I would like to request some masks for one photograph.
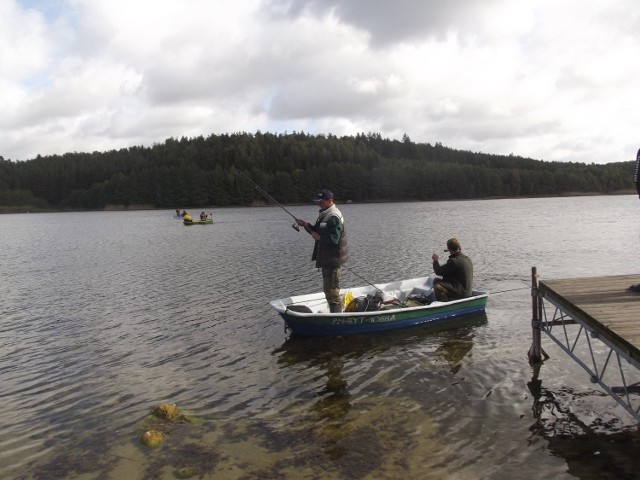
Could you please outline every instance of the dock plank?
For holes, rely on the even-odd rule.
[[[573,316],[578,317],[600,335],[606,338],[618,347],[625,351],[636,360],[640,362],[640,293],[628,289],[629,286],[640,283],[640,275],[621,275],[616,276],[545,280],[539,282],[540,294],[551,300]]]

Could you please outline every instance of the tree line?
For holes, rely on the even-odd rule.
[[[556,196],[577,193],[608,194],[633,190],[634,161],[600,164],[550,162],[511,155],[496,155],[451,149],[440,144],[415,143],[405,134],[401,141],[387,139],[376,133],[360,134],[355,136],[313,135],[302,133],[275,134],[258,132],[214,135],[167,140],[149,147],[137,146],[113,151],[42,156],[23,162],[13,162],[0,157],[0,206],[4,211],[41,210],[98,210],[113,206],[123,207],[174,208],[209,206],[242,206],[255,204],[264,200],[259,191],[234,171],[242,171],[281,203],[307,203],[311,195],[322,188],[330,188],[340,202],[414,201],[532,196]]]

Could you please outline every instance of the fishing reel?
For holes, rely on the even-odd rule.
[[[293,223],[292,226],[295,230],[299,232],[300,231],[300,227],[297,223]]]

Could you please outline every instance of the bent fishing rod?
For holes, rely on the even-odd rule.
[[[256,190],[257,190],[264,196],[269,200],[282,209],[292,217],[296,222],[292,226],[296,231],[300,231],[299,225],[297,223],[297,217],[296,217],[273,197],[267,192],[242,172],[240,170],[234,169],[234,172],[240,175],[254,186]]]
[[[297,222],[298,219],[272,196],[245,174],[241,171],[237,169],[234,169],[234,172],[238,174],[253,185],[260,193],[273,203],[278,206],[293,218],[296,222],[292,226],[295,230],[300,231],[299,226]],[[345,265],[341,265],[346,269],[382,293],[384,293],[382,290],[350,268]],[[304,228],[310,233],[311,233],[307,227]]]

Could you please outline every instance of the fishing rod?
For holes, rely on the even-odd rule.
[[[373,287],[378,291],[384,294],[385,292],[375,285],[365,278],[360,275],[350,268],[344,264],[340,267],[346,269],[350,272],[355,275],[368,284]]]
[[[245,179],[251,183],[255,188],[257,190],[268,199],[278,206],[291,216],[296,222],[292,226],[296,231],[300,231],[299,225],[297,223],[297,217],[296,217],[273,197],[267,192],[242,172],[240,170],[234,169],[234,172],[240,175]]]
[[[241,171],[237,169],[234,169],[234,172],[240,175],[249,182],[264,196],[282,209],[293,218],[296,222],[292,226],[295,230],[300,231],[299,226],[297,222],[298,219],[272,196]],[[378,291],[384,295],[385,292],[375,285],[345,265],[342,266]],[[305,225],[305,230],[309,231],[307,227]]]

